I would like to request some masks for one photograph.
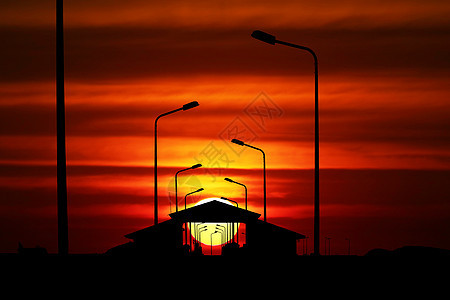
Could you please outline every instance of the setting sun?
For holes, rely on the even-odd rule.
[[[240,223],[233,223],[233,225],[230,223],[196,223],[188,223],[188,228],[191,235],[194,239],[200,242],[205,245],[211,246],[218,246],[234,240],[236,243],[238,238],[238,232],[240,227]],[[219,198],[207,198],[198,202],[193,206],[201,205],[209,202],[214,200],[233,206],[235,205],[230,202]]]

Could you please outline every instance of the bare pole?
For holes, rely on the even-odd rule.
[[[56,97],[57,131],[57,200],[58,222],[58,253],[61,255],[68,255],[68,224],[67,201],[66,158],[65,129],[65,105],[64,82],[64,50],[63,27],[63,0],[57,0],[56,3]]]

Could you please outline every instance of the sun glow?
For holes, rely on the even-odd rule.
[[[211,246],[217,246],[225,244],[233,240],[234,237],[234,242],[237,242],[237,237],[240,225],[240,223],[189,223],[188,225],[189,231],[193,239],[194,239],[205,245]],[[194,205],[195,206],[207,203],[214,200],[230,205],[234,205],[229,201],[218,198],[213,197],[201,200]]]

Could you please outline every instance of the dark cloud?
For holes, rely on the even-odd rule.
[[[213,74],[228,75],[278,75],[283,76],[309,74],[313,71],[312,61],[308,54],[283,47],[265,45],[250,38],[251,29],[208,29],[196,30],[180,29],[176,30],[147,28],[102,27],[100,28],[70,28],[66,30],[65,40],[66,60],[66,75],[68,80],[94,81],[112,79],[129,80],[137,78],[170,77]],[[332,28],[320,28],[304,30],[273,29],[281,39],[310,46],[318,53],[321,74],[370,73],[382,73],[388,76],[393,72],[448,75],[450,66],[447,57],[450,47],[450,31],[446,28],[414,29],[406,28],[337,30]],[[54,28],[1,28],[0,38],[9,46],[2,50],[0,61],[3,70],[0,79],[5,82],[29,80],[54,80],[55,54]]]

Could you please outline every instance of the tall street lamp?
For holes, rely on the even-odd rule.
[[[158,198],[157,177],[157,123],[160,118],[174,113],[179,111],[183,111],[199,106],[199,104],[196,100],[192,102],[188,103],[177,109],[161,114],[155,119],[154,130],[154,224],[157,225],[158,223]]]
[[[256,30],[250,35],[254,38],[264,42],[272,45],[279,44],[295,48],[309,52],[314,58],[315,72],[315,172],[314,203],[314,254],[319,256],[320,252],[319,245],[320,241],[319,236],[320,232],[319,227],[319,219],[320,215],[319,204],[319,116],[318,109],[319,111],[318,102],[318,60],[316,55],[314,51],[307,47],[286,42],[278,40],[272,35],[259,30]]]
[[[232,141],[231,142],[241,146],[246,146],[259,151],[262,153],[263,157],[263,166],[264,174],[263,172],[264,182],[264,221],[267,221],[266,210],[266,169],[265,154],[263,150],[261,149],[248,144],[246,144],[242,141],[236,139],[232,139]]]
[[[229,182],[237,184],[243,186],[245,189],[245,210],[247,210],[247,189],[246,185],[243,184],[235,181],[229,178],[224,178],[224,180]]]
[[[178,205],[177,188],[177,177],[179,173],[190,170],[195,169],[203,166],[201,165],[203,164],[196,164],[188,168],[177,171],[175,175],[175,196],[176,212],[178,212]],[[185,208],[186,210],[186,206],[185,204]]]

